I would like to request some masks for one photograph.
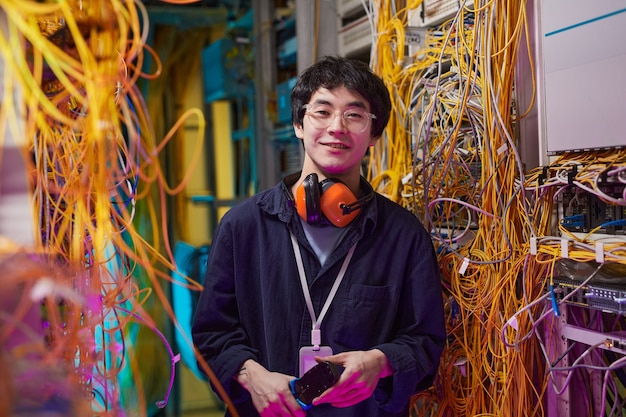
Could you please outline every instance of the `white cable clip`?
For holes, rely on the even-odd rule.
[[[605,262],[604,253],[604,243],[599,241],[595,243],[595,252],[596,262],[600,263],[604,263]]]
[[[537,237],[534,236],[530,238],[530,254],[533,255],[537,255]]]
[[[467,258],[464,258],[463,262],[459,270],[459,274],[463,275],[466,271],[469,265],[470,260],[466,257]]]
[[[561,257],[566,259],[569,258],[568,248],[569,242],[567,239],[561,239]]]
[[[514,315],[505,323],[517,331],[519,328],[517,319],[515,315]]]

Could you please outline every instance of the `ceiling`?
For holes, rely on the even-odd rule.
[[[225,24],[231,24],[246,14],[251,8],[252,0],[200,0],[187,4],[175,4],[176,0],[169,2],[166,0],[142,0],[149,13],[152,24],[171,24],[187,28]]]
[[[249,5],[251,2],[251,0],[198,0],[194,2],[187,0],[191,2],[187,5],[182,5],[180,6],[201,7],[237,7],[242,6],[247,3]],[[143,3],[147,5],[155,4],[173,4],[177,2],[181,2],[184,0],[174,0],[170,1],[164,0],[143,0]]]

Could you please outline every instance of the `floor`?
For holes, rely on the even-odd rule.
[[[181,394],[180,413],[180,417],[224,417],[224,409],[222,403],[211,390],[206,382],[200,381],[189,371],[184,367],[180,367],[180,388]]]
[[[187,410],[182,412],[181,417],[224,417],[224,410],[217,410],[214,408],[211,409],[203,409]]]

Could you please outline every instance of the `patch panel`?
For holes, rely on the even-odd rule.
[[[626,266],[619,263],[608,262],[603,264],[599,270],[597,268],[599,264],[595,262],[579,262],[569,259],[562,259],[557,262],[554,276],[550,281],[548,290],[552,293],[553,303],[558,304],[562,303],[600,310],[611,313],[621,314],[626,312]]]
[[[371,24],[367,16],[365,15],[358,19],[342,27],[339,31],[339,40],[338,49],[339,55],[347,57],[352,57],[361,52],[369,49],[372,45],[372,31]]]
[[[584,307],[589,307],[588,301],[586,295],[588,286],[581,286],[581,283],[565,278],[554,278],[552,283],[555,300],[560,303],[563,302]]]
[[[418,27],[429,27],[437,25],[455,16],[461,7],[465,7],[473,10],[474,0],[424,0],[417,8],[412,10],[409,15],[409,26]]]
[[[337,0],[337,11],[340,17],[343,18],[349,17],[362,12],[363,10],[363,4],[361,0]]]
[[[600,310],[605,312],[621,314],[626,312],[626,284],[598,283],[581,285],[581,283],[567,278],[555,277],[552,281],[555,302],[563,303]]]
[[[612,204],[603,200],[599,196],[576,187],[571,187],[562,192],[559,199],[562,216],[560,220],[562,226],[572,232],[588,233],[593,232],[611,235],[626,235],[626,206]],[[608,182],[597,186],[603,194],[615,199],[622,198],[624,191],[624,184],[613,184]]]

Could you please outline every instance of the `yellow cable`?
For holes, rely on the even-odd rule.
[[[68,288],[86,299],[101,299],[102,305],[67,305],[77,310],[89,308],[92,313],[89,319],[80,320],[80,313],[70,318],[60,314],[52,303],[48,305],[51,337],[63,341],[47,354],[50,360],[66,364],[73,376],[78,360],[80,369],[93,369],[108,384],[111,399],[119,398],[118,383],[123,371],[124,354],[133,362],[132,352],[110,345],[97,347],[111,361],[101,362],[92,352],[96,329],[99,325],[106,340],[115,340],[135,318],[122,313],[117,314],[118,325],[104,329],[102,325],[105,315],[122,307],[137,315],[148,326],[161,325],[149,315],[155,302],[175,324],[176,320],[163,287],[171,281],[169,272],[174,266],[166,230],[165,195],[180,193],[189,180],[191,172],[184,172],[176,184],[168,185],[159,156],[166,143],[176,142],[177,131],[191,118],[195,118],[199,138],[204,136],[205,123],[202,111],[194,109],[183,112],[164,138],[157,137],[145,103],[135,83],[141,78],[153,79],[159,75],[161,66],[158,56],[146,44],[148,23],[145,8],[138,2],[127,0],[62,0],[49,2],[6,0],[0,8],[7,17],[7,28],[0,35],[0,56],[4,63],[2,105],[0,109],[0,130],[27,142],[25,157],[32,172],[33,204],[38,242],[31,252],[45,254],[59,263],[76,269],[54,277],[56,288]],[[134,384],[140,396],[135,413],[148,414],[142,393],[145,384],[137,378]],[[146,50],[156,64],[154,74],[144,73],[142,67]],[[93,408],[96,415],[112,414],[118,405],[111,403],[109,409]],[[199,139],[190,171],[197,164],[202,143]],[[135,205],[145,216],[138,222],[135,216]],[[14,99],[18,89],[21,94],[21,104]],[[152,230],[152,235],[141,235],[140,230]],[[198,284],[190,280],[188,287],[199,288]],[[85,387],[89,381],[75,381]],[[16,121],[24,119],[23,127]]]

